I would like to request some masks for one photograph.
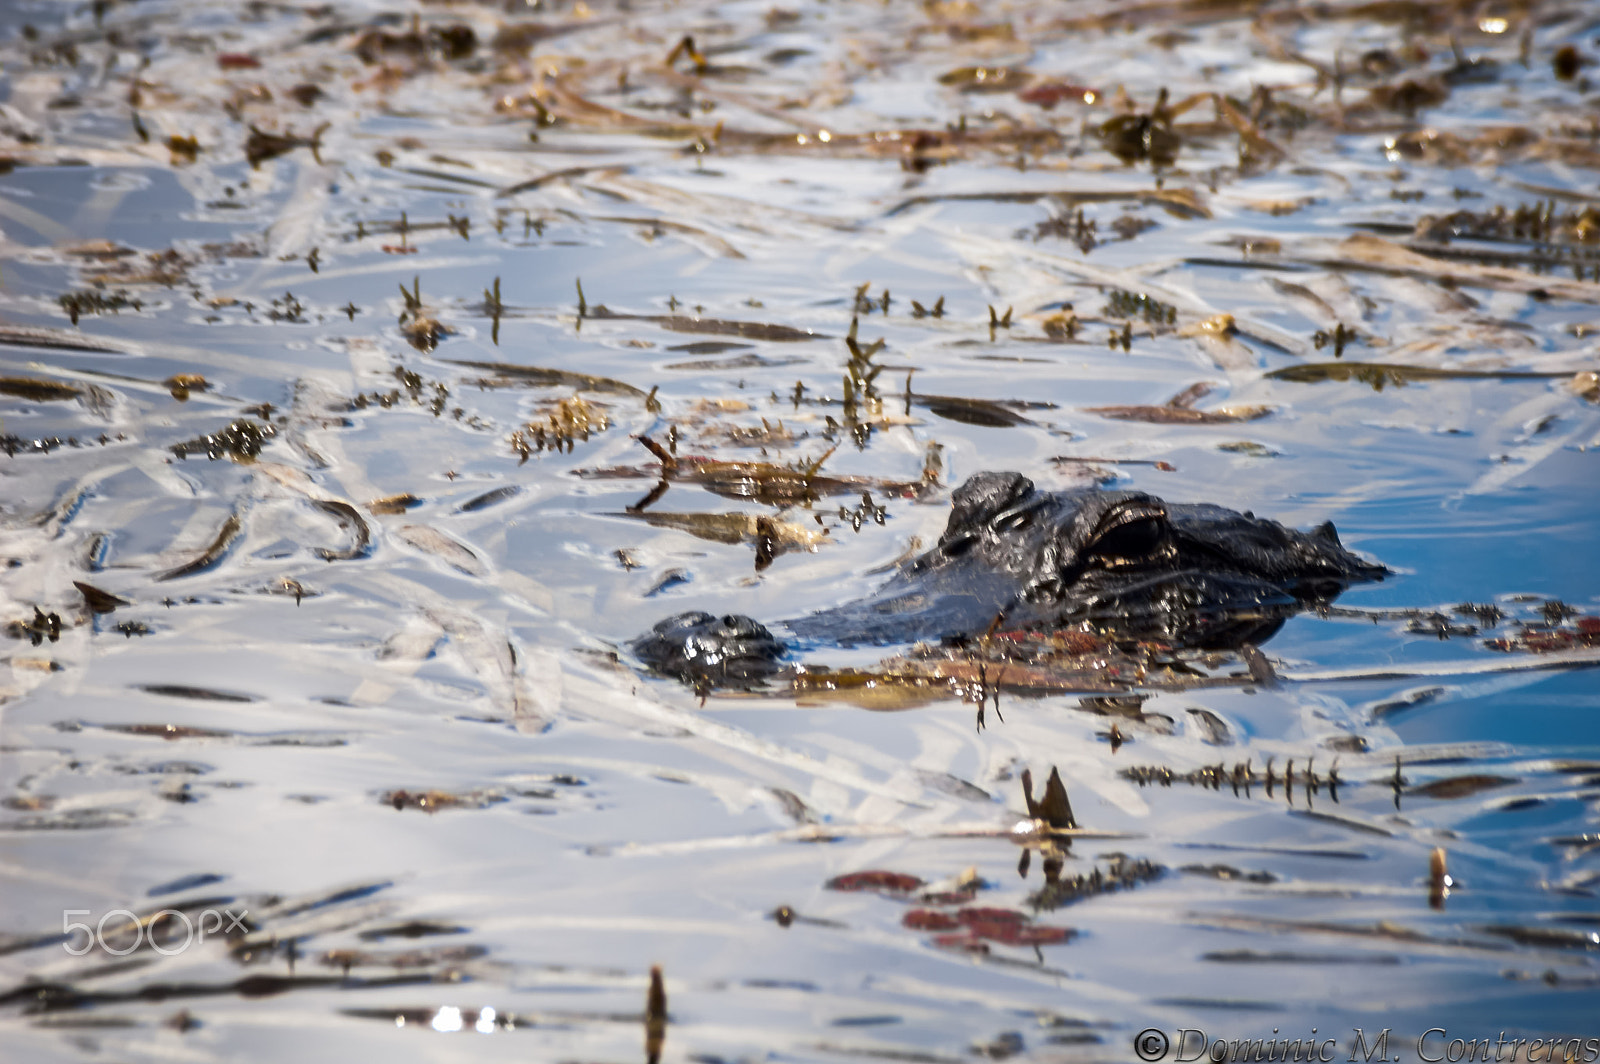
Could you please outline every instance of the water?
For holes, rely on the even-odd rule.
[[[1091,5],[633,4],[212,9],[174,3],[18,6],[3,13],[2,376],[71,384],[55,399],[18,384],[0,396],[6,674],[0,671],[0,1011],[5,1059],[639,1059],[651,965],[666,975],[666,1059],[1123,1060],[1144,1028],[1226,1039],[1335,1038],[1337,1059],[1388,1027],[1391,1056],[1439,1058],[1450,1038],[1591,1037],[1597,939],[1593,616],[1600,610],[1595,521],[1597,284],[1589,82],[1557,77],[1562,46],[1592,58],[1593,15],[1576,3],[1467,19],[1436,5],[1307,16],[1184,3],[1115,10]],[[1206,500],[1306,527],[1324,521],[1398,575],[1345,593],[1334,616],[1294,618],[1264,649],[1285,683],[1146,690],[1143,704],[1007,691],[982,732],[959,697],[878,713],[820,695],[695,693],[636,673],[616,652],[655,620],[688,607],[785,618],[855,598],[946,522],[949,487],[982,469],[1019,469],[1047,488],[1093,477],[1179,501]],[[680,483],[633,515],[656,481],[642,444],[676,434],[679,455],[822,465],[824,473],[916,482],[939,444],[942,487],[920,499],[877,488],[885,521],[851,524],[858,493],[782,509]],[[1080,826],[1060,875],[1150,870],[1058,909],[1040,908],[1044,852],[1018,877],[1021,771],[1061,771]],[[1149,115],[1164,85],[1172,103],[1219,91],[1172,118],[1182,145],[1172,166],[1121,162],[1094,131],[1121,109]],[[684,532],[705,514],[772,515],[816,541],[756,570],[753,546]],[[834,877],[876,869],[975,894],[966,906],[827,886]],[[1112,420],[1090,407],[1161,405],[1201,382],[1200,410],[1268,413],[1217,423]],[[1306,382],[1266,374],[1348,361],[1489,375]],[[255,456],[171,450],[244,419],[263,433]],[[1114,347],[1118,289],[1171,306]],[[178,915],[134,939],[128,918],[166,906],[213,933],[187,946]],[[71,324],[59,296],[86,291],[124,302]],[[963,92],[977,66],[1030,74],[1004,92]],[[489,46],[506,22],[545,27],[532,49]],[[1468,635],[1464,602],[1497,605],[1507,619]],[[530,382],[474,361],[588,374]],[[844,404],[852,320],[862,350],[853,405]],[[870,668],[878,651],[822,651],[812,660]],[[1561,647],[1529,652],[1553,600]],[[1540,205],[1543,220],[1495,226],[1488,212]],[[1428,100],[1415,115],[1386,105],[1383,85]],[[63,920],[105,930],[80,957]],[[74,581],[126,600],[96,615]],[[313,139],[267,159],[265,133]],[[1429,905],[1436,848],[1453,884]],[[957,409],[924,396],[1036,404]],[[1354,329],[1339,359],[1313,337]],[[1462,210],[1453,232],[1417,226]]]

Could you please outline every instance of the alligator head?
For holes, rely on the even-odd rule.
[[[975,475],[954,492],[950,519],[937,547],[910,562],[873,595],[784,624],[804,642],[849,645],[962,640],[997,630],[1047,630],[1083,626],[1117,639],[1199,649],[1235,648],[1268,639],[1292,614],[1329,602],[1351,583],[1381,579],[1389,570],[1363,560],[1342,547],[1331,522],[1303,533],[1273,521],[1207,504],[1170,504],[1146,493],[1087,490],[1043,493],[1018,472],[986,472]],[[697,683],[750,684],[777,670],[783,647],[766,628],[747,618],[696,613],[669,618],[632,646],[650,668]]]

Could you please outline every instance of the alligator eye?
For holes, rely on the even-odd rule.
[[[1112,509],[1102,518],[1090,543],[1092,553],[1107,560],[1136,561],[1149,558],[1163,551],[1168,543],[1167,515],[1160,505],[1141,502],[1122,504]]]

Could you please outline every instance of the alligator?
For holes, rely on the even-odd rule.
[[[1017,472],[981,472],[954,490],[949,521],[936,547],[908,562],[882,587],[863,599],[782,623],[804,645],[960,644],[992,633],[1082,631],[1119,643],[1155,643],[1174,649],[1236,649],[1266,641],[1295,613],[1327,605],[1352,583],[1382,580],[1390,571],[1344,549],[1330,521],[1308,532],[1212,504],[1172,504],[1142,492],[1093,490],[1043,491]],[[750,617],[691,611],[669,617],[629,646],[649,669],[701,687],[755,687],[781,670],[790,648]]]

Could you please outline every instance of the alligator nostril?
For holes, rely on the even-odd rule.
[[[990,520],[990,527],[997,532],[1004,533],[1027,527],[1032,521],[1033,515],[1048,501],[1040,497],[1031,497],[1019,504],[998,513]]]
[[[1031,512],[1005,514],[995,520],[994,525],[997,531],[1004,533],[1027,527],[1031,522]]]

